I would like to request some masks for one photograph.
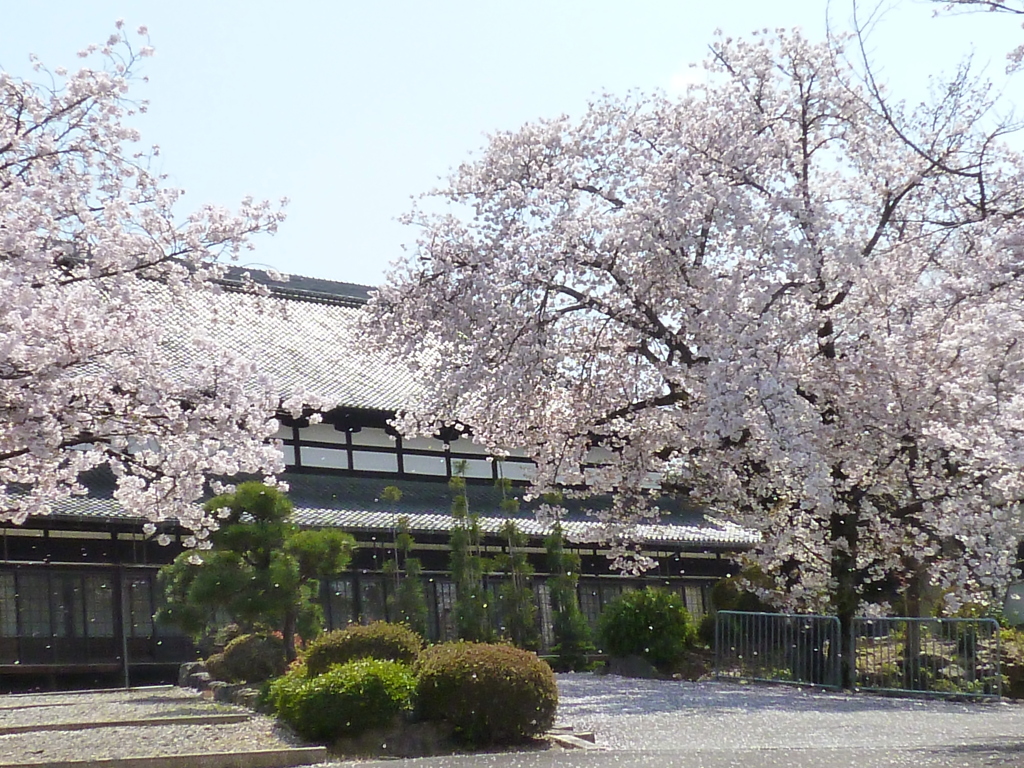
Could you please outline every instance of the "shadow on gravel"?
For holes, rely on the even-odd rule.
[[[947,753],[957,755],[977,755],[998,754],[1002,756],[1017,755],[1024,755],[1024,742],[1010,741],[999,741],[1001,742],[982,743],[950,747],[943,751]]]

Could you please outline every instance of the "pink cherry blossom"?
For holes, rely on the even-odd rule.
[[[110,37],[100,62],[86,62],[72,75],[58,69],[40,85],[0,73],[0,520],[24,521],[28,515],[47,514],[69,496],[84,493],[82,474],[106,465],[116,477],[115,498],[128,513],[152,520],[175,517],[201,534],[207,522],[198,504],[208,478],[245,472],[270,475],[282,468],[280,452],[272,441],[279,398],[273,387],[258,376],[251,363],[210,341],[210,327],[167,324],[168,308],[192,305],[197,310],[214,302],[213,280],[256,232],[273,232],[284,215],[267,204],[246,199],[237,213],[207,206],[180,220],[173,211],[181,191],[167,187],[151,167],[128,120],[139,105],[128,97],[135,63],[149,48],[135,52],[123,30]],[[95,56],[97,47],[89,46],[84,56]]]
[[[707,78],[679,98],[637,95],[597,98],[579,120],[562,117],[495,134],[479,157],[461,167],[406,218],[421,231],[417,244],[374,298],[366,328],[375,343],[415,362],[423,381],[422,396],[398,421],[406,433],[429,432],[440,422],[471,424],[476,439],[496,450],[523,450],[537,462],[536,492],[562,487],[575,494],[614,493],[617,504],[603,516],[615,541],[654,510],[651,489],[659,483],[763,534],[763,544],[748,557],[764,574],[758,589],[787,604],[851,615],[858,601],[881,603],[931,590],[955,608],[960,600],[995,600],[1015,569],[1024,482],[1024,162],[984,125],[992,98],[984,85],[952,81],[938,102],[915,107],[880,102],[834,46],[810,44],[797,33],[779,30],[748,40],[717,39],[706,64]]]

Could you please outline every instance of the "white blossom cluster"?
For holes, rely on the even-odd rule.
[[[213,279],[224,273],[223,258],[236,257],[253,233],[275,230],[284,215],[266,203],[246,199],[236,214],[210,205],[178,220],[173,209],[180,194],[150,169],[155,150],[138,150],[138,134],[125,123],[146,106],[128,98],[138,60],[153,52],[146,44],[136,50],[120,22],[106,44],[82,50],[83,68],[73,72],[35,67],[49,85],[33,84],[0,71],[0,520],[24,521],[28,515],[47,514],[57,501],[86,491],[79,479],[84,472],[107,464],[116,477],[116,500],[130,513],[153,521],[173,516],[196,531],[194,545],[202,547],[209,525],[197,504],[209,476],[276,472],[282,468],[280,450],[268,440],[276,431],[277,396],[251,365],[213,342],[208,327],[193,332],[167,326],[168,309],[182,301],[213,301]]]
[[[911,107],[881,100],[833,45],[811,45],[796,32],[767,31],[749,40],[718,39],[705,66],[709,77],[680,98],[638,95],[598,98],[579,121],[563,117],[492,136],[481,157],[460,167],[407,221],[423,228],[417,247],[394,271],[373,302],[368,327],[380,344],[419,362],[424,394],[400,426],[423,431],[439,421],[467,423],[487,446],[524,450],[537,461],[536,491],[565,487],[618,494],[613,517],[630,522],[642,512],[654,472],[667,484],[764,533],[754,558],[768,579],[760,585],[797,605],[825,609],[840,597],[881,604],[915,580],[928,580],[947,592],[949,601],[990,599],[1012,574],[1024,489],[1024,160],[982,125],[993,100],[984,85],[957,78],[935,103]],[[604,457],[598,468],[587,465],[596,448]]]

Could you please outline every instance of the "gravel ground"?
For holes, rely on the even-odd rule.
[[[788,687],[642,680],[580,674],[558,676],[560,700],[558,724],[595,732],[598,750],[466,755],[403,761],[366,761],[359,768],[407,766],[421,768],[663,768],[758,766],[762,768],[824,768],[892,766],[1024,766],[1024,706],[1007,703],[960,703],[819,692]],[[0,736],[0,763],[19,763],[150,754],[177,754],[288,746],[298,742],[268,719],[255,714],[247,723],[224,725],[110,727],[79,731]],[[169,717],[243,710],[202,700],[193,691],[171,688],[81,694],[0,696],[0,725]]]
[[[969,703],[818,692],[795,687],[635,680],[611,676],[559,675],[559,724],[595,732],[598,745],[617,750],[827,749],[930,749],[937,746],[967,748],[982,745],[1020,743],[1024,738],[1024,706],[1013,703]]]
[[[1005,768],[1024,766],[1024,706],[1007,703],[967,703],[816,692],[792,687],[640,680],[583,674],[558,676],[560,699],[558,724],[595,732],[598,751],[552,750],[534,753],[461,755],[396,762],[370,761],[358,768],[529,768],[857,768]]]
[[[560,694],[559,723],[595,732],[599,746],[622,751],[875,750],[892,752],[941,749],[967,751],[995,746],[1003,748],[1024,743],[1024,706],[1003,701],[973,703],[815,691],[783,686],[774,686],[650,681],[588,675],[559,675],[558,685]],[[1024,765],[1024,752],[1017,764]]]
[[[248,721],[238,723],[211,725],[162,724],[157,726],[107,727],[73,731],[46,731],[0,735],[0,763],[15,764],[51,761],[111,758],[152,755],[192,754],[202,752],[221,752],[242,749],[268,749],[290,746],[299,742],[270,718],[254,714]],[[0,696],[0,726],[96,722],[132,719],[165,718],[236,712],[249,714],[246,709],[205,701],[196,692],[185,689],[164,687],[112,692]]]

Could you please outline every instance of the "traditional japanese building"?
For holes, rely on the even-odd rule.
[[[413,553],[423,564],[432,640],[452,638],[454,587],[449,574],[448,545],[453,497],[448,484],[454,472],[465,476],[470,509],[479,516],[485,553],[499,553],[506,544],[498,532],[510,516],[502,511],[503,494],[522,496],[532,464],[516,454],[497,461],[467,435],[451,430],[430,438],[403,439],[388,422],[408,401],[417,384],[404,365],[368,355],[359,346],[355,323],[370,289],[350,284],[294,277],[282,284],[252,275],[270,287],[270,296],[254,296],[229,279],[220,298],[233,320],[217,324],[224,341],[256,361],[285,388],[314,392],[342,405],[325,414],[322,424],[283,418],[281,432],[296,523],[302,526],[342,528],[359,542],[351,569],[321,586],[328,626],[388,618],[388,593],[393,582],[384,565],[394,557],[398,517],[405,517],[414,540]],[[143,521],[126,516],[113,499],[113,476],[99,471],[89,478],[90,495],[63,501],[51,516],[31,518],[23,525],[0,524],[0,690],[59,685],[102,685],[170,679],[180,662],[196,657],[192,641],[153,620],[162,596],[155,573],[181,551],[186,532],[167,520],[150,536],[143,531]],[[678,592],[696,617],[705,613],[710,584],[730,571],[730,555],[755,543],[755,535],[676,499],[661,498],[662,520],[638,529],[642,550],[658,564],[642,577],[626,577],[610,570],[607,546],[593,543],[570,544],[583,558],[579,594],[586,617],[595,622],[603,605],[625,589],[656,583]],[[551,642],[551,617],[545,581],[547,567],[543,539],[550,529],[535,518],[533,505],[523,498],[514,519],[530,540],[526,548],[536,572],[534,585],[542,641]],[[593,515],[603,502],[569,503],[562,525],[570,541],[586,539],[598,524]],[[169,322],[203,322],[204,310],[200,306],[169,308]],[[512,480],[511,492],[495,485],[499,476]],[[402,492],[398,502],[383,490],[391,485]]]

